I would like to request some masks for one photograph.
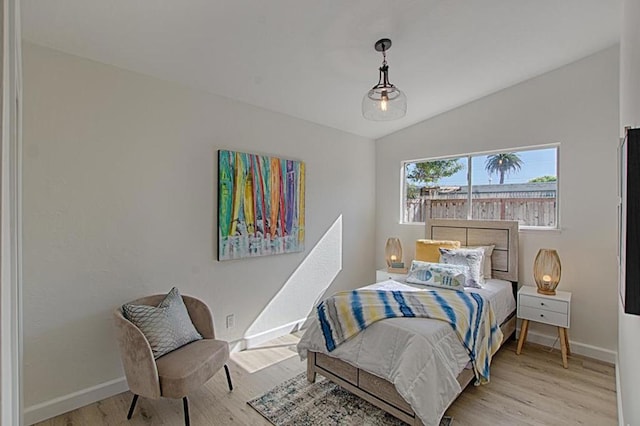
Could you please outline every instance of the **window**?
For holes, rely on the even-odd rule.
[[[558,146],[526,149],[413,161],[403,162],[403,223],[423,223],[428,218],[495,220],[518,220],[522,226],[557,228],[558,224],[557,200],[558,196]]]

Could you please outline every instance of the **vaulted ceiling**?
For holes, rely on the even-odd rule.
[[[22,0],[23,36],[28,41],[94,60],[157,77],[282,113],[370,138],[378,138],[468,102],[594,53],[618,42],[621,1],[615,0],[223,0]],[[394,43],[388,54],[391,81],[407,94],[408,114],[402,119],[389,122],[366,121],[361,114],[361,98],[377,81],[381,55],[373,49],[375,40],[390,37]]]

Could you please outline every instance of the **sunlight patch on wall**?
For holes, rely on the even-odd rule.
[[[329,228],[286,282],[246,331],[244,337],[246,341],[252,340],[256,341],[267,340],[270,332],[275,329],[281,329],[283,325],[304,321],[309,313],[342,269],[342,215],[340,215]]]

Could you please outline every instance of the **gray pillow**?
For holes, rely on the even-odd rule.
[[[483,269],[483,249],[448,249],[440,248],[440,263],[455,265],[467,266],[469,269],[469,275],[465,284],[465,287],[481,288],[484,283],[482,271]]]
[[[486,246],[468,246],[462,248],[473,249],[483,249],[483,273],[482,280],[492,279],[492,259],[491,257],[496,245],[490,245]]]
[[[141,330],[149,342],[155,359],[184,345],[203,338],[194,326],[178,289],[174,287],[160,303],[157,307],[146,305],[126,304],[122,306],[124,316]]]

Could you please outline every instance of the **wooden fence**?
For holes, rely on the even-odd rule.
[[[476,185],[472,187],[472,211],[471,218],[479,220],[518,220],[522,225],[552,227],[556,227],[557,191],[557,182],[537,182],[532,183],[489,185]],[[404,215],[404,222],[423,222],[428,218],[457,219],[467,219],[468,202],[467,198],[468,190],[467,186],[451,187],[445,187],[434,186],[420,188],[420,194],[417,198],[407,200]]]
[[[479,220],[518,220],[522,225],[556,227],[556,198],[477,198],[472,199],[472,218]],[[408,200],[405,212],[405,222],[423,222],[428,218],[467,219],[467,199],[443,198],[424,198],[422,199]]]

